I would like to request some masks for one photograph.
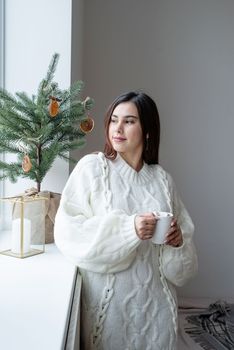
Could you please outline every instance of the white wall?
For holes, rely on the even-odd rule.
[[[60,56],[55,77],[61,88],[67,88],[70,84],[71,54],[71,0],[6,0],[6,62],[5,85],[6,89],[13,93],[17,91],[24,91],[31,95],[37,91],[38,85],[45,75],[53,53],[58,52]],[[48,190],[57,192],[61,192],[67,179],[69,171],[68,163],[58,159],[51,170],[47,175],[42,184],[42,190]],[[12,195],[36,185],[28,180],[19,180],[17,184],[6,183],[6,190],[5,195]]]
[[[72,0],[72,35],[71,58],[71,81],[74,82],[78,80],[83,80],[84,53],[83,51],[84,47],[84,0]],[[87,145],[84,148],[71,152],[71,156],[77,159],[81,158],[82,154],[87,153]],[[75,164],[71,163],[70,166],[70,172],[74,168]],[[83,93],[81,93],[81,97],[86,97],[82,95]],[[89,139],[87,144],[90,144]]]
[[[102,148],[103,122],[104,111],[109,103],[119,94],[131,89],[142,89],[156,100],[161,117],[162,135],[160,158],[163,165],[173,176],[183,199],[196,225],[195,240],[199,257],[200,271],[195,279],[179,291],[181,295],[203,297],[217,297],[234,296],[233,256],[234,237],[233,230],[234,186],[233,187],[234,171],[232,152],[234,148],[233,134],[234,126],[234,108],[233,104],[234,86],[234,2],[230,0],[173,0],[127,0],[110,1],[106,0],[85,0],[84,35],[83,78],[86,84],[86,92],[95,99],[96,103],[93,112],[96,123],[95,131],[90,135],[85,153]]]

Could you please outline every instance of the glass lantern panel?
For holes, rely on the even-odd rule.
[[[23,258],[38,254],[43,253],[45,249],[45,202],[46,198],[35,195],[27,197],[28,196],[3,199],[4,204],[3,215],[5,215],[5,219],[1,228],[0,235],[0,253],[2,254],[9,255],[14,257]],[[10,215],[10,220],[6,217]]]

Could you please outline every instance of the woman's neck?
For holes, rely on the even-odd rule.
[[[136,171],[138,172],[142,169],[143,165],[143,160],[141,156],[135,154],[135,155],[130,156],[125,153],[119,153],[119,154],[126,162],[130,166]]]

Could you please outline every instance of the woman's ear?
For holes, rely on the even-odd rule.
[[[147,133],[146,136],[146,149],[145,147],[146,151],[148,151],[149,146],[148,143],[149,137],[149,133]]]

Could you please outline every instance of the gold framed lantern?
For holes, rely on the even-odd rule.
[[[26,196],[21,196],[0,199],[4,202],[3,214],[6,218],[10,218],[2,225],[4,229],[1,230],[0,243],[0,254],[6,255],[18,258],[24,258],[36,255],[45,252],[45,202],[47,198],[38,195]]]

